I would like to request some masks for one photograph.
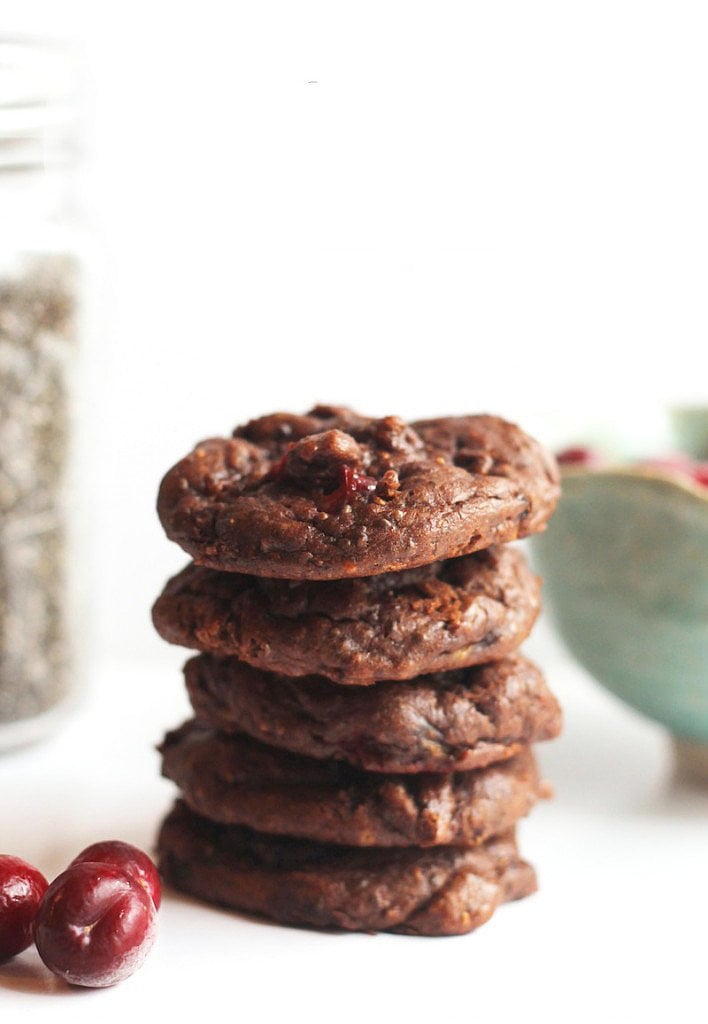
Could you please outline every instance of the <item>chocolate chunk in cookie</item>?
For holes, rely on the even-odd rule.
[[[259,668],[289,676],[319,674],[342,684],[366,685],[380,679],[402,679],[499,659],[515,649],[528,635],[540,607],[540,585],[517,548],[501,547],[403,572],[341,581],[290,581],[265,579],[233,573],[222,573],[192,565],[169,581],[153,609],[154,626],[165,640],[195,649],[235,657]]]
[[[338,579],[397,571],[460,555],[542,531],[555,506],[559,492],[557,468],[549,453],[512,423],[486,415],[429,420],[408,425],[396,417],[366,418],[344,408],[319,405],[305,416],[282,413],[262,417],[236,429],[231,438],[212,438],[201,443],[166,474],[159,489],[158,512],[167,535],[182,546],[198,564],[221,570],[292,579]]]
[[[178,802],[161,827],[158,843],[160,870],[166,881],[178,889],[210,903],[260,915],[289,925],[369,931],[389,931],[431,936],[464,934],[487,922],[500,902],[518,899],[536,891],[534,868],[520,858],[512,832],[471,849],[440,847],[433,850],[330,847],[299,840],[263,835],[241,827],[217,825],[193,814],[184,804]]]
[[[474,845],[511,828],[546,792],[529,747],[524,747],[516,757],[476,771],[447,774],[391,775],[363,772],[341,761],[321,761],[269,747],[243,735],[225,735],[191,721],[167,735],[162,746],[163,774],[178,785],[187,804],[197,813],[219,823],[244,825],[265,832],[353,846]]]
[[[318,759],[339,759],[370,772],[449,772],[479,768],[515,756],[524,744],[555,738],[560,730],[561,710],[536,666],[518,655],[485,665],[420,677],[407,681],[381,682],[369,687],[342,687],[318,676],[291,678],[263,672],[233,658],[199,655],[185,665],[186,684],[195,715],[202,723],[223,731],[244,733],[273,746]]]

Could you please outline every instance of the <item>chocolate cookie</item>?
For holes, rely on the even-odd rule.
[[[497,417],[482,415],[424,421],[408,426],[395,416],[371,420],[342,407],[318,406],[305,416],[279,413],[256,419],[235,430],[231,438],[212,438],[201,443],[166,474],[159,490],[158,513],[168,537],[180,544],[198,564],[216,569],[292,579],[335,579],[397,571],[464,554],[543,530],[559,496],[557,466],[543,448],[514,425]]]
[[[299,582],[267,579],[233,573],[222,573],[191,565],[169,581],[153,608],[153,620],[158,633],[170,642],[221,655],[232,655],[257,667],[288,676],[323,675],[341,684],[367,685],[379,679],[403,679],[499,659],[517,647],[529,633],[540,608],[540,585],[517,548],[506,546],[402,572],[342,581]]]
[[[561,712],[537,667],[518,655],[482,666],[420,677],[409,681],[378,683],[369,687],[341,687],[317,675],[294,679],[265,673],[233,658],[201,655],[188,661],[184,669],[187,688],[197,719],[221,731],[245,733],[268,744],[317,759],[340,759],[365,770],[380,772],[449,772],[474,769],[514,756],[524,744],[554,738],[560,732]]]
[[[434,850],[331,847],[292,839],[262,835],[245,828],[216,825],[193,814],[179,801],[161,826],[158,844],[160,870],[165,880],[176,888],[211,903],[261,915],[289,925],[369,931],[390,931],[429,936],[464,934],[487,922],[499,903],[520,898],[536,891],[534,869],[519,857],[512,832],[472,849],[441,847]]]
[[[244,825],[265,832],[353,846],[473,845],[511,828],[546,793],[530,749],[526,747],[514,758],[476,771],[448,774],[388,775],[363,772],[341,761],[320,761],[269,747],[243,735],[226,736],[192,721],[167,735],[162,745],[163,774],[178,785],[187,804],[198,814],[220,823]]]

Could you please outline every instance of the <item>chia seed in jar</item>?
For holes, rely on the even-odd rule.
[[[70,66],[66,52],[58,46],[0,40],[0,750],[38,738],[52,728],[73,687],[71,563],[69,552],[72,529],[68,498],[73,447],[73,389],[77,344],[77,304],[78,264],[68,201],[68,185],[74,161],[73,144],[74,120],[69,97]]]

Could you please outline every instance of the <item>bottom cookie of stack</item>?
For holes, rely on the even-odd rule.
[[[423,849],[412,847],[346,847],[260,833],[246,827],[217,824],[195,814],[178,800],[161,827],[158,841],[159,865],[164,879],[178,889],[206,901],[291,925],[364,931],[384,931],[433,936],[464,934],[487,922],[500,903],[519,899],[536,891],[536,878],[533,868],[519,856],[513,830],[471,848],[443,846]]]

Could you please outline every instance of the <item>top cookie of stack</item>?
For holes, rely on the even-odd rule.
[[[340,407],[318,406],[305,416],[280,413],[256,419],[235,430],[231,438],[206,439],[167,473],[159,490],[158,513],[168,537],[182,546],[200,566],[267,577],[319,580],[366,576],[407,569],[485,549],[543,530],[560,493],[555,465],[544,449],[511,423],[489,415],[443,418],[406,424],[395,416],[372,420]]]

